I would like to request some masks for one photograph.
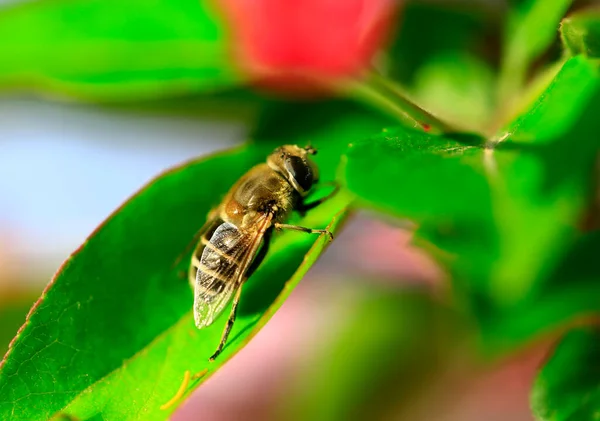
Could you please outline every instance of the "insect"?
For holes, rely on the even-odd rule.
[[[317,152],[314,148],[286,145],[276,149],[268,156],[267,161],[252,168],[236,182],[226,195],[220,205],[211,212],[206,223],[197,234],[200,239],[192,255],[188,276],[194,292],[193,312],[196,326],[201,329],[212,324],[233,298],[233,304],[218,347],[209,360],[214,360],[222,351],[234,323],[243,284],[260,265],[267,253],[274,229],[281,230],[287,229],[311,233],[332,235],[328,230],[307,228],[284,223],[294,210],[302,213],[318,206],[337,192],[337,187],[327,196],[309,203],[304,202],[319,178],[318,167],[309,157]]]

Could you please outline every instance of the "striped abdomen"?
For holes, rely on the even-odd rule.
[[[189,275],[189,280],[196,292],[201,294],[206,302],[223,292],[228,283],[235,282],[234,275],[239,266],[244,246],[244,237],[236,226],[227,222],[223,222],[214,229],[210,229],[201,240],[201,245],[195,250],[192,260]]]

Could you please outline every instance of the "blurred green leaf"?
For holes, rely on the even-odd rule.
[[[558,73],[563,69],[564,61],[558,61],[540,69],[528,84],[521,91],[518,97],[513,100],[509,108],[505,108],[495,116],[494,129],[512,124],[522,116],[526,114],[545,92],[555,79]]]
[[[501,352],[539,333],[549,322],[542,318],[530,320],[530,330],[525,338],[512,338],[492,327],[526,305],[535,308],[537,300],[559,263],[579,236],[576,229],[591,191],[591,176],[596,152],[600,146],[598,113],[600,109],[598,77],[593,65],[581,58],[574,58],[566,63],[560,74],[523,118],[516,123],[500,142],[453,136],[438,137],[399,128],[355,144],[348,153],[345,175],[349,189],[368,205],[415,221],[420,225],[419,234],[445,253],[440,256],[451,270],[458,296],[477,316],[487,343],[489,352]],[[574,302],[573,313],[581,310]]]
[[[560,30],[564,47],[571,55],[576,55],[581,54],[591,58],[600,58],[600,9],[596,8],[579,12],[571,15],[563,19]]]
[[[501,239],[500,259],[493,267],[492,285],[516,299],[510,299],[494,311],[489,311],[485,321],[485,342],[492,353],[508,350],[531,339],[533,334],[548,333],[584,313],[600,310],[594,303],[599,292],[586,278],[577,283],[577,274],[585,265],[573,262],[570,254],[583,238],[579,230],[593,194],[595,160],[600,147],[598,112],[600,108],[600,82],[596,66],[581,57],[574,57],[566,62],[553,81],[526,113],[516,120],[505,133],[506,141],[498,145],[498,152],[506,152],[503,160],[498,159],[498,169],[510,169],[504,173],[499,171],[490,181],[494,188],[495,216]]]
[[[519,116],[506,127],[497,137],[502,138],[508,137],[519,142],[541,143],[554,141],[558,137],[573,129],[577,121],[590,105],[589,104],[597,90],[599,83],[597,67],[585,58],[578,56],[567,60],[561,67],[557,74],[535,101]]]
[[[460,344],[457,333],[458,316],[422,292],[378,289],[370,283],[352,294],[347,292],[336,302],[349,316],[342,320],[342,325],[333,335],[332,344],[318,354],[318,358],[304,369],[296,382],[286,394],[289,398],[278,419],[295,420],[330,421],[377,420],[393,418],[398,420],[398,412],[408,410],[411,405],[435,378],[438,372],[453,354],[453,350]]]
[[[420,72],[416,75],[414,84],[410,92],[422,106],[433,114],[443,116],[469,130],[481,133],[485,131],[489,123],[494,108],[493,88],[495,81],[493,72],[489,65],[476,57],[466,53],[446,53],[435,56],[422,66]]]
[[[498,253],[498,241],[493,232],[491,190],[485,177],[486,171],[483,165],[483,139],[469,138],[438,137],[401,128],[396,128],[362,142],[357,142],[349,149],[345,174],[348,189],[357,195],[363,204],[403,218],[409,218],[421,226],[421,234],[442,249],[448,249],[456,255],[455,267],[459,271],[468,272],[475,280],[487,277],[489,266]],[[465,273],[456,280],[466,277]],[[473,288],[481,282],[477,281]]]
[[[600,355],[600,330],[596,328],[577,329],[567,334],[557,346],[549,360],[540,372],[535,382],[531,398],[531,403],[534,413],[539,421],[580,421],[597,419],[600,408],[600,369],[598,362]]]
[[[263,326],[324,249],[326,240],[295,233],[277,235],[268,257],[243,290],[238,318],[227,346],[215,364],[207,361],[218,343],[225,319],[206,329],[196,330],[191,313],[192,296],[187,280],[179,277],[172,265],[204,221],[203,217],[235,180],[255,163],[261,162],[276,145],[296,141],[319,146],[318,162],[324,182],[333,179],[342,153],[350,142],[381,129],[386,119],[351,104],[335,103],[329,118],[324,105],[304,109],[304,123],[279,132],[279,120],[265,117],[257,134],[264,133],[261,141],[230,152],[186,164],[155,179],[109,218],[66,263],[42,297],[7,357],[0,373],[0,419],[28,421],[45,420],[59,411],[84,420],[94,416],[106,419],[135,420],[164,420],[172,409],[162,411],[158,409],[176,393],[187,369],[193,374],[207,368],[209,376],[245,344]],[[340,194],[296,222],[313,227],[329,226],[335,231],[342,220],[349,200],[346,194]],[[285,121],[300,110],[291,107]],[[178,269],[188,269],[184,261]]]
[[[600,266],[597,262],[597,256],[600,249],[600,233],[595,232],[578,236],[564,256],[558,260],[555,268],[545,281],[543,288],[540,288],[535,297],[534,303],[527,301],[505,313],[492,324],[488,326],[486,337],[490,347],[500,346],[504,347],[517,345],[530,339],[531,333],[537,331],[547,336],[554,335],[574,323],[578,323],[585,318],[597,316],[600,311],[600,289],[597,282],[600,277]]]
[[[559,23],[571,4],[572,0],[526,0],[513,3],[507,18],[504,41],[504,48],[499,85],[499,92],[501,101],[510,100],[520,92],[531,64],[551,45],[558,35]]]
[[[89,1],[73,0],[44,1],[38,0],[0,8],[0,89],[35,91],[87,99],[110,101],[125,101],[159,97],[180,96],[185,94],[218,90],[240,83],[229,59],[224,25],[208,1],[177,0],[173,1],[158,0],[152,2],[137,0],[126,2],[93,0]]]

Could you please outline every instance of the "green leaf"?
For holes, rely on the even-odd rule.
[[[539,143],[553,141],[573,128],[577,121],[588,107],[590,102],[597,91],[599,85],[598,68],[585,58],[578,56],[567,60],[553,79],[540,94],[536,101],[531,104],[529,108],[507,126],[497,137],[504,138],[510,137],[520,142]]]
[[[525,342],[530,339],[531,333],[537,331],[541,334],[551,337],[571,325],[591,317],[597,316],[600,311],[600,289],[596,283],[600,277],[600,266],[596,261],[597,254],[600,249],[600,235],[597,231],[586,235],[579,236],[569,248],[564,257],[558,259],[556,267],[545,281],[544,287],[539,290],[533,302],[525,302],[503,315],[502,320],[498,320],[493,324],[489,325],[486,334],[490,347],[512,345]]]
[[[590,9],[570,15],[562,21],[560,30],[564,48],[572,55],[577,55],[581,54],[591,58],[600,58],[600,9]]]
[[[551,44],[556,38],[558,34],[559,23],[571,4],[573,0],[554,0],[549,2],[544,0],[524,0],[514,4],[509,13],[505,33],[504,48],[499,86],[500,100],[512,99],[521,89],[530,66]]]
[[[187,369],[195,373],[207,368],[210,374],[248,340],[266,320],[262,318],[289,280],[288,289],[300,279],[292,277],[316,238],[285,234],[275,240],[269,257],[246,287],[241,302],[240,313],[227,348],[217,364],[208,364],[208,358],[218,343],[224,323],[218,323],[202,331],[195,329],[191,313],[192,296],[186,277],[179,277],[171,266],[204,221],[203,217],[242,172],[264,157],[264,148],[250,147],[183,166],[156,179],[107,220],[65,264],[37,305],[6,360],[0,376],[1,413],[4,420],[45,420],[60,410],[84,419],[100,413],[107,419],[164,419],[168,414],[157,409],[174,395]],[[347,200],[341,196],[301,222],[313,226],[324,226],[346,206]],[[321,238],[299,272],[304,273],[325,246]]]
[[[223,354],[213,363],[207,362],[219,341],[225,322],[224,317],[208,329],[196,330],[191,313],[192,296],[187,280],[178,276],[178,271],[187,269],[185,261],[177,268],[171,267],[203,222],[206,214],[238,177],[254,164],[263,161],[274,146],[300,139],[313,142],[321,152],[316,158],[322,172],[322,181],[332,180],[346,143],[355,140],[358,132],[381,130],[384,119],[355,106],[339,103],[333,107],[344,119],[327,118],[325,105],[304,114],[307,131],[269,129],[270,117],[263,120],[264,140],[236,150],[186,164],[155,179],[114,213],[63,266],[33,310],[4,362],[0,375],[0,418],[10,420],[45,420],[58,413],[81,419],[160,420],[167,418],[173,408],[163,411],[158,409],[175,395],[187,371],[195,373],[208,369],[203,381],[244,345],[265,324],[327,245],[326,239],[290,232],[277,235],[265,261],[243,289],[237,321]],[[350,198],[341,193],[295,222],[312,227],[328,226],[335,232],[344,217]],[[322,126],[320,118],[330,123]]]
[[[510,107],[504,109],[496,117],[494,128],[503,127],[512,123],[520,117],[526,114],[533,104],[535,104],[553,82],[558,74],[562,69],[565,61],[559,61],[540,69],[530,82],[521,91],[518,98],[515,97]]]
[[[600,370],[597,362],[600,357],[600,331],[596,328],[581,328],[568,333],[558,345],[547,363],[541,370],[536,379],[531,397],[531,403],[534,413],[539,421],[580,421],[597,419],[600,408]]]
[[[60,0],[25,2],[0,9],[0,88],[35,91],[95,100],[116,101],[163,97],[217,90],[237,84],[239,80],[228,56],[224,25],[208,1],[191,1],[183,0],[150,2],[135,0],[124,3],[115,0],[103,1]]]
[[[468,138],[438,137],[401,128],[397,128],[362,142],[357,142],[349,149],[345,174],[348,189],[357,195],[363,204],[403,218],[408,218],[423,226],[420,233],[442,249],[451,249],[458,259],[455,263],[456,269],[466,271],[477,277],[486,275],[486,269],[498,246],[492,231],[491,191],[484,174],[482,139]]]
[[[514,122],[506,133],[508,141],[503,147],[519,155],[510,162],[512,177],[495,177],[495,199],[499,206],[495,212],[499,231],[504,244],[501,255],[505,265],[503,270],[498,264],[494,268],[498,288],[512,287],[516,293],[522,288],[522,296],[498,313],[489,315],[485,335],[489,348],[501,351],[525,342],[534,334],[546,333],[593,309],[589,304],[596,295],[594,285],[588,282],[578,283],[564,273],[564,260],[569,261],[569,251],[579,243],[582,234],[575,229],[581,222],[591,199],[595,161],[600,145],[597,134],[600,128],[597,116],[600,109],[600,80],[595,66],[581,57],[575,57],[566,62],[557,76],[528,112]],[[573,277],[580,264],[568,264]]]
[[[575,229],[587,203],[591,187],[591,176],[596,152],[600,148],[598,111],[600,107],[598,76],[592,64],[581,58],[574,58],[567,62],[556,79],[527,113],[506,132],[503,142],[453,136],[434,136],[399,128],[356,144],[349,150],[345,172],[348,188],[360,198],[363,204],[416,221],[420,226],[418,234],[443,252],[440,256],[452,273],[457,296],[478,319],[489,352],[502,352],[531,338],[556,320],[532,319],[527,334],[512,338],[496,326],[515,312],[529,308],[533,310],[559,263],[579,236]],[[568,318],[581,309],[575,303],[570,314],[561,313]]]

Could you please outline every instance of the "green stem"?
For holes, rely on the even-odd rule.
[[[440,134],[459,131],[459,130],[442,121],[411,101],[398,85],[386,78],[372,72],[366,79],[352,83],[349,88],[349,94],[362,102],[367,103],[398,118],[401,123],[409,127],[419,129],[432,134]]]

